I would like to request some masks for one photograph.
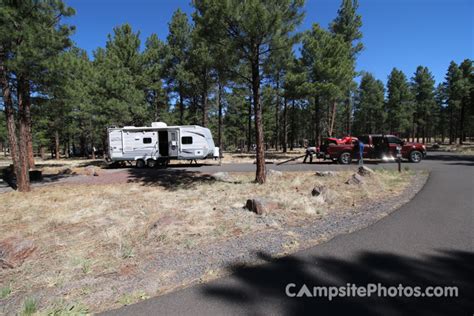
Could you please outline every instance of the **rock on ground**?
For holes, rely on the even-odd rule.
[[[235,180],[228,174],[230,173],[224,172],[218,172],[211,175],[211,176],[215,181],[226,182],[235,182]]]
[[[350,178],[344,183],[348,184],[359,185],[364,183],[363,175],[362,177],[359,173],[354,173],[351,178]]]
[[[335,176],[337,174],[333,171],[316,171],[315,175],[321,177]]]
[[[253,212],[257,214],[258,215],[262,215],[268,213],[273,210],[277,209],[279,206],[277,202],[269,201],[265,199],[259,198],[256,198],[252,199],[248,199],[245,206],[248,210]]]
[[[12,237],[5,239],[0,242],[0,266],[2,269],[9,268],[14,268],[20,266],[24,261],[27,258],[36,250],[36,246],[34,244],[32,240],[24,239],[17,237]]]
[[[360,166],[358,170],[358,174],[362,176],[370,176],[374,174],[374,171],[371,169],[365,166]]]

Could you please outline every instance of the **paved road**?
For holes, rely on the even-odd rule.
[[[412,201],[377,223],[365,229],[349,234],[339,236],[326,243],[278,260],[273,260],[264,253],[255,254],[269,262],[256,267],[231,266],[232,275],[207,284],[196,286],[109,312],[114,315],[258,315],[281,314],[285,315],[342,313],[354,315],[399,314],[460,315],[474,315],[474,227],[473,212],[474,157],[439,154],[430,154],[430,158],[419,164],[406,164],[412,168],[431,169],[431,175],[425,187]],[[310,288],[323,285],[344,286],[348,283],[360,285],[379,282],[383,286],[413,285],[422,287],[439,285],[458,286],[460,295],[456,298],[410,298],[396,297],[336,298],[331,301],[323,298],[290,298],[285,295],[285,286],[293,282],[298,290],[304,283]],[[284,170],[331,169],[348,168],[344,166],[289,164],[273,168]],[[228,165],[221,168],[230,171],[245,171],[254,169],[252,165]],[[212,172],[216,167],[200,167],[199,171]],[[380,164],[373,167],[395,168],[394,164]]]

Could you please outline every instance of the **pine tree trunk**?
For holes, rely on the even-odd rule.
[[[207,91],[204,91],[203,94],[202,99],[203,104],[202,105],[202,125],[203,127],[207,127],[208,123],[208,100]],[[207,89],[206,87],[205,89]]]
[[[331,137],[333,136],[333,132],[336,116],[336,110],[337,104],[335,100],[332,105],[331,117],[330,118],[329,133],[328,131],[329,137]]]
[[[222,146],[222,104],[221,100],[222,92],[222,86],[220,82],[218,84],[217,98],[218,112],[218,146],[220,150],[219,153],[220,157],[222,157],[222,153],[221,155],[223,149]]]
[[[260,84],[260,64],[258,52],[257,48],[254,54],[254,58],[252,61],[252,85],[254,106],[255,120],[255,124],[256,154],[256,176],[255,181],[260,184],[264,184],[266,179],[265,168],[264,136],[263,131],[262,112],[262,108],[260,102],[259,94]]]
[[[60,159],[60,146],[59,135],[59,131],[56,130],[54,135],[55,145],[54,155],[56,160]]]
[[[21,79],[22,81],[21,85],[23,91],[22,91],[24,106],[25,117],[27,124],[26,129],[27,129],[26,133],[27,153],[28,157],[28,161],[30,168],[34,167],[35,165],[33,147],[32,132],[31,109],[30,86],[29,81],[25,79]]]
[[[45,151],[44,146],[41,145],[40,148],[40,156],[42,160],[45,160]]]
[[[450,120],[449,137],[449,144],[451,145],[453,142],[454,135],[453,126],[454,124],[453,119],[454,115],[453,114],[453,109],[451,105],[450,110]]]
[[[29,167],[28,156],[28,121],[25,107],[24,90],[23,80],[19,77],[17,91],[19,118],[19,137],[18,141],[19,155],[20,171],[17,175],[17,187],[18,191],[22,192],[26,192],[30,191]]]
[[[276,80],[277,80],[276,89],[276,96],[275,115],[275,150],[278,151],[279,146],[278,144],[280,140],[279,131],[279,119],[280,99],[280,85],[279,83],[280,77],[278,73]]]
[[[252,96],[250,96],[248,112],[248,125],[247,144],[247,152],[250,152],[251,144],[251,134],[252,116],[252,106],[253,100]]]
[[[459,127],[459,144],[462,145],[463,143],[464,137],[464,133],[465,109],[465,102],[461,102],[460,120]]]
[[[347,135],[351,135],[351,114],[352,110],[351,105],[351,94],[349,90],[349,92],[346,101],[346,111],[347,109],[346,117],[346,133]]]
[[[283,120],[283,153],[286,153],[287,151],[288,134],[287,125],[287,99],[288,98],[284,97]]]
[[[14,168],[13,171],[16,175],[20,173],[20,167],[19,158],[17,137],[16,132],[16,127],[14,115],[14,111],[12,99],[11,92],[7,76],[7,71],[5,65],[4,67],[2,50],[0,50],[0,83],[2,91],[2,95],[4,106],[4,110],[6,118],[7,129],[8,133],[8,139],[11,157]]]
[[[321,121],[320,114],[320,110],[319,97],[315,95],[314,100],[315,109],[314,118],[314,129],[315,145],[318,146],[320,145],[320,119]]]
[[[182,93],[180,88],[179,97],[179,104],[180,120],[180,125],[183,125],[184,123],[184,109],[183,98]]]
[[[290,146],[290,150],[293,151],[296,132],[295,111],[295,103],[293,99],[292,101],[292,105],[291,122],[291,127]]]

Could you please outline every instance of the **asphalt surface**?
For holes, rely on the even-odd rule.
[[[260,258],[266,260],[265,264],[253,267],[235,265],[228,268],[233,275],[208,283],[195,286],[108,312],[111,315],[256,315],[341,314],[388,315],[411,314],[442,315],[473,315],[474,311],[474,189],[474,157],[430,152],[429,158],[418,164],[403,164],[414,169],[427,169],[431,171],[430,177],[424,188],[407,204],[375,224],[357,232],[341,235],[325,243],[281,259],[271,259],[266,253],[255,253]],[[316,286],[365,286],[370,283],[380,284],[380,292],[392,286],[420,286],[422,290],[429,286],[458,286],[458,297],[437,298],[419,297],[384,297],[373,294],[369,297],[342,297],[330,299],[318,297],[289,297],[284,293],[288,283],[294,283],[290,293],[297,293],[304,284],[311,290]],[[331,170],[356,167],[349,166],[292,163],[279,166],[269,165],[269,168],[288,171],[307,170]],[[227,171],[253,171],[255,165],[243,165],[203,166],[189,169],[202,172]],[[376,168],[397,168],[395,163],[382,163],[369,166]]]

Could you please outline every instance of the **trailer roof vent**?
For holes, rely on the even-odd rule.
[[[163,128],[167,127],[167,124],[163,122],[152,122],[151,125],[152,127],[157,128]]]

